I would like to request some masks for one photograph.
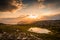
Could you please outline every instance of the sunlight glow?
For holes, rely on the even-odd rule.
[[[37,17],[37,15],[29,15],[28,18],[31,18],[36,19]]]

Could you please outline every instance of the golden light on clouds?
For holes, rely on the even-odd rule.
[[[56,7],[58,3],[49,3],[45,4],[47,3],[44,4],[44,1],[46,0],[37,0],[38,2],[33,1],[35,2],[32,3],[28,3],[31,1],[26,2],[25,0],[26,4],[22,3],[22,1],[18,3],[17,4],[15,0],[12,4],[12,5],[17,6],[17,9],[13,9],[11,13],[9,12],[0,12],[0,20],[1,18],[0,22],[3,23],[8,23],[6,24],[11,23],[9,24],[15,23],[19,23],[17,22],[24,23],[29,23],[37,21],[46,20],[51,19],[52,21],[52,18],[55,19],[59,18],[57,16],[59,16],[60,14],[60,8],[58,8]],[[58,15],[56,16],[54,15]],[[27,15],[28,15],[28,16],[27,17]]]

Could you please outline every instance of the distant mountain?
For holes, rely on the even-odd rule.
[[[35,25],[39,26],[44,25],[59,25],[60,24],[60,20],[46,20],[42,21],[37,21],[30,24],[21,24],[17,23],[20,25]]]
[[[6,25],[4,23],[0,23],[0,25]]]
[[[29,39],[31,38],[32,40],[35,40],[36,39],[37,40],[36,38],[38,38],[38,40],[40,40],[42,38],[43,40],[60,40],[60,20],[45,20],[45,21],[36,21],[36,22],[30,24],[20,24],[19,23],[14,25],[3,24],[3,23],[0,23],[0,34],[1,32],[6,32],[7,34],[10,35],[10,32],[13,36],[19,35],[19,37],[22,37],[22,36],[20,36],[21,33],[23,34],[23,38],[22,39],[25,37],[25,34],[27,38],[29,38]],[[49,30],[53,32],[51,34],[36,34],[36,33],[28,32],[26,30],[29,29],[30,27],[38,27],[39,28],[40,27],[40,28],[44,28]],[[5,35],[5,36],[2,36],[3,39],[6,36],[6,37],[9,37]],[[13,40],[15,39],[16,37],[15,38],[13,37],[14,39]],[[6,25],[8,25],[7,27]],[[37,37],[35,38],[35,37]],[[4,40],[2,39],[2,40]],[[2,25],[2,26],[1,26]],[[7,39],[7,38],[6,38]],[[40,38],[40,39],[39,39]]]
[[[43,21],[37,21],[31,24],[40,25],[40,26],[43,25],[60,25],[60,20],[47,20]]]
[[[51,29],[56,30],[56,28],[59,32],[60,26],[60,20],[46,20],[42,21],[37,21],[33,23],[29,24],[17,24],[21,26],[26,26],[37,27],[45,28],[49,29],[53,30]]]

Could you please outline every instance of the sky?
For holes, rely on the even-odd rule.
[[[19,24],[26,23],[31,23],[36,21],[47,20],[60,20],[60,10],[59,12],[60,8],[60,0],[0,0],[0,23],[10,24],[14,24],[21,23]]]

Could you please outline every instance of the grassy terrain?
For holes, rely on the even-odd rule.
[[[57,21],[41,21],[30,24],[22,24],[12,25],[0,24],[0,33],[3,32],[13,33],[16,32],[17,29],[20,30],[21,33],[21,31],[26,33],[29,34],[31,33],[32,34],[39,38],[42,38],[44,40],[60,40],[60,21],[59,20]],[[45,28],[50,30],[54,33],[50,34],[41,34],[29,32],[27,30],[31,27],[36,27]]]

